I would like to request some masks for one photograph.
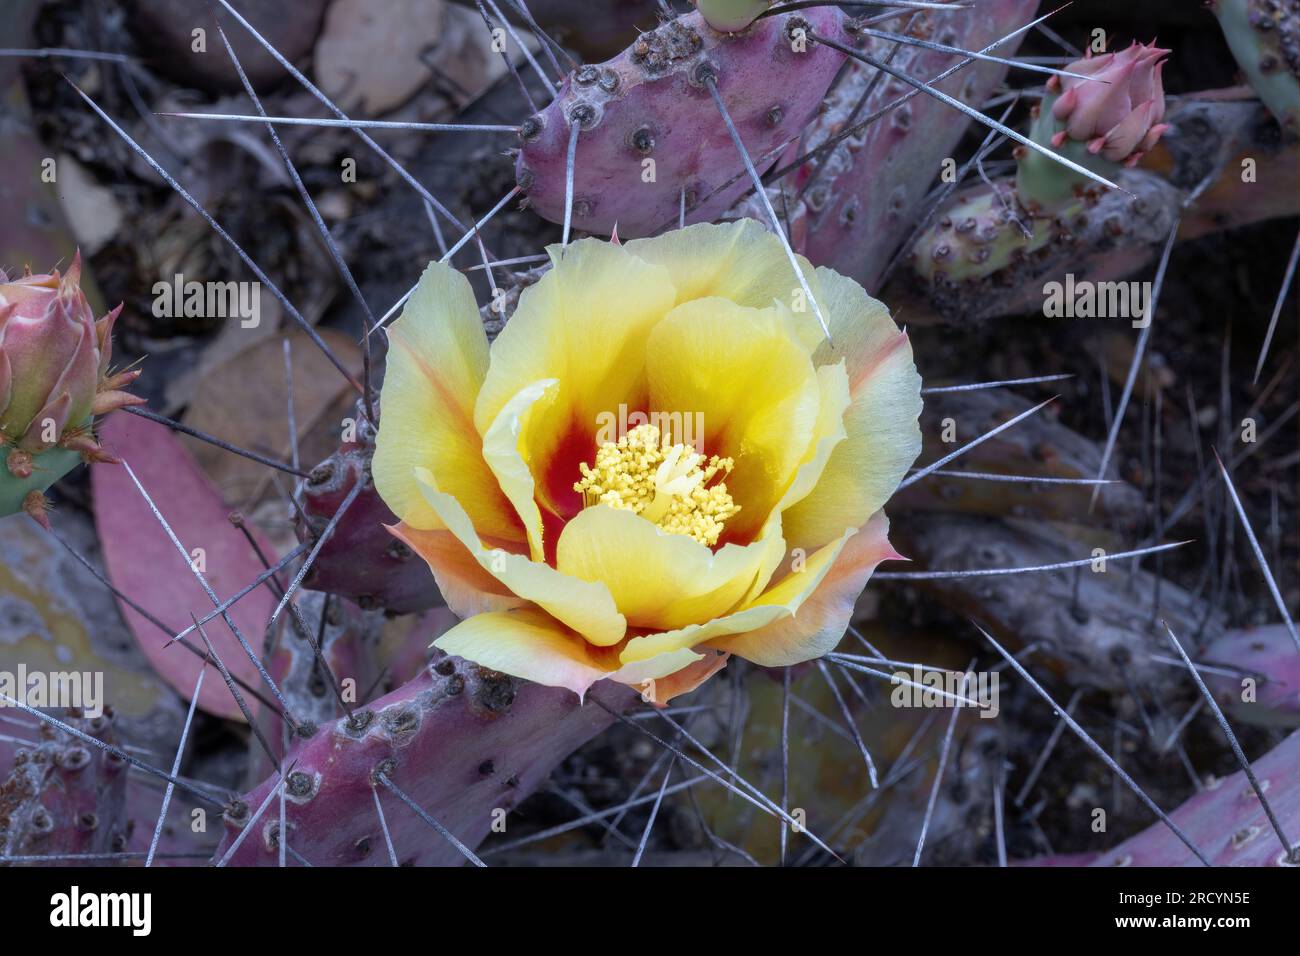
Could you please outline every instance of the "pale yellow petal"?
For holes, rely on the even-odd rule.
[[[617,610],[610,592],[602,583],[582,581],[561,573],[548,565],[530,560],[527,556],[485,547],[464,510],[454,498],[439,491],[428,472],[417,472],[422,493],[441,521],[461,542],[481,566],[516,595],[541,607],[563,624],[582,635],[590,644],[609,646],[621,642],[626,630],[626,620]]]
[[[794,332],[790,311],[781,305],[757,310],[720,298],[705,298],[679,305],[652,331],[647,348],[651,407],[658,411],[701,413],[704,432],[704,453],[733,458],[736,466],[724,484],[742,511],[727,521],[723,541],[748,541],[755,537],[791,481],[804,456],[817,424],[821,402],[819,380],[806,347]]]
[[[456,536],[447,530],[421,530],[400,524],[387,529],[429,565],[440,593],[449,609],[459,617],[464,618],[490,611],[506,610],[526,605],[526,601],[514,594],[500,581],[485,570]]]
[[[822,287],[831,311],[833,346],[823,346],[817,357],[822,363],[845,361],[852,401],[843,418],[847,437],[834,448],[815,487],[805,498],[784,511],[785,535],[792,546],[814,549],[840,536],[846,527],[858,527],[886,503],[922,449],[918,417],[922,406],[920,383],[908,337],[897,329],[884,306],[867,295],[856,283],[830,270],[821,269]]]
[[[832,339],[819,344],[814,360],[820,365],[845,361],[850,381],[856,383],[874,361],[874,356],[898,335],[899,330],[886,305],[868,294],[857,282],[829,268],[819,267],[817,273]]]
[[[778,534],[743,546],[729,543],[715,552],[687,535],[669,534],[629,510],[600,505],[586,509],[568,523],[559,538],[556,567],[561,572],[586,581],[599,581],[608,587],[619,610],[633,627],[669,630],[724,614],[735,608],[756,585],[760,589],[767,581],[757,581],[764,569],[769,578],[772,570],[765,560],[774,552],[779,556],[784,547]]]
[[[846,632],[857,600],[879,562],[899,557],[887,540],[888,522],[883,512],[878,512],[860,531],[849,539],[810,594],[804,593],[798,603],[790,607],[790,612],[757,629],[737,633],[711,641],[709,646],[730,652],[763,666],[773,667],[786,666],[821,657],[836,647]],[[764,600],[782,600],[765,594]]]
[[[668,270],[646,262],[609,243],[588,239],[548,250],[556,264],[537,284],[526,289],[512,318],[492,346],[490,366],[475,406],[474,420],[484,434],[509,400],[527,385],[545,378],[559,380],[555,400],[534,411],[523,439],[528,448],[541,506],[567,519],[582,505],[572,485],[580,476],[577,465],[594,457],[596,433],[605,417],[618,414],[621,404],[632,410],[645,406],[645,341],[651,329],[670,310],[676,295]],[[553,462],[559,448],[565,461]]]
[[[843,362],[831,365],[823,365],[817,369],[818,381],[821,397],[818,416],[805,458],[798,468],[794,477],[773,512],[779,514],[808,496],[818,483],[834,450],[848,436],[843,423],[845,414],[851,403],[849,383]]]
[[[796,313],[800,336],[811,350],[825,337],[779,239],[755,219],[747,218],[731,223],[719,224],[703,223],[626,243],[625,249],[645,260],[669,268],[677,292],[676,305],[695,299],[717,297],[755,308],[767,308],[776,300]],[[801,255],[797,259],[817,303],[822,306],[818,273]]]
[[[607,677],[619,667],[615,648],[597,648],[536,608],[523,608],[517,610],[479,614],[460,623],[435,640],[433,646],[486,668],[544,685],[570,689],[582,698],[592,683]]]
[[[521,450],[521,434],[540,400],[553,401],[557,379],[544,379],[526,386],[506,403],[483,437],[483,456],[502,490],[513,506],[526,532],[532,558],[536,561],[544,560],[542,516],[535,500],[535,480]]]
[[[371,470],[381,497],[398,518],[416,529],[433,529],[441,526],[419,491],[413,470],[421,466],[434,474],[441,488],[458,499],[481,532],[509,540],[522,540],[523,531],[482,457],[480,436],[472,421],[474,404],[488,366],[488,346],[469,282],[446,264],[430,263],[398,320],[391,327],[385,379],[381,394],[383,427],[379,431]]]
[[[663,707],[676,697],[686,694],[695,689],[727,665],[730,655],[706,649],[706,654],[694,656],[696,660],[661,677],[647,679],[637,682],[626,681],[641,690],[643,701]],[[643,665],[633,664],[620,669],[612,678],[617,680],[621,674]],[[675,656],[675,651],[653,659],[651,663]]]
[[[653,685],[705,659],[705,655],[695,652],[688,648],[678,648],[649,659],[623,665],[609,675],[611,679],[638,688],[648,702],[657,697]],[[717,656],[711,653],[710,657]]]
[[[681,647],[697,648],[704,643],[722,649],[731,649],[718,639],[757,630],[796,613],[830,571],[841,551],[858,529],[849,529],[837,540],[809,556],[795,555],[798,563],[783,578],[742,609],[724,616],[671,631],[631,638],[623,648],[621,659],[625,664],[654,657]]]

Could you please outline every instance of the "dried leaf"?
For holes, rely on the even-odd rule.
[[[282,337],[264,338],[203,371],[183,422],[241,447],[287,462],[291,457]],[[305,471],[330,454],[339,442],[343,418],[351,414],[355,393],[320,350],[301,331],[290,335],[295,412],[301,461]],[[276,490],[266,466],[189,437],[181,440],[228,502],[243,508]],[[346,366],[359,376],[361,364],[360,349],[349,336],[323,328],[319,334]],[[282,475],[288,488],[294,480],[291,475]]]
[[[220,599],[225,600],[255,579],[265,568],[241,532],[228,521],[228,507],[173,433],[165,426],[119,412],[106,418],[100,431],[103,444],[130,466]],[[203,617],[214,605],[149,508],[124,466],[94,465],[91,474],[94,511],[108,574],[114,585],[175,632],[191,624],[191,613]],[[188,700],[193,690],[201,660],[178,645],[164,646],[167,639],[156,626],[121,601],[119,607],[146,658],[171,686]],[[256,653],[276,602],[267,588],[257,588],[229,609],[232,618]],[[227,624],[218,619],[205,626],[212,644],[233,675],[254,687],[261,685],[256,669]],[[215,673],[205,680],[198,705],[207,713],[238,720],[243,718],[232,696]],[[250,707],[258,706],[245,691]]]
[[[323,90],[346,112],[358,111],[375,116],[401,105],[429,79],[432,74],[420,56],[436,45],[443,32],[444,7],[441,0],[393,0],[380,6],[366,0],[338,0],[330,8],[315,53],[316,77]]]

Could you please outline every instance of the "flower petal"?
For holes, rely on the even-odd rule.
[[[705,655],[695,652],[688,648],[678,648],[649,659],[624,665],[609,675],[610,679],[638,688],[648,702],[655,700],[659,695],[655,689],[658,682],[668,680],[683,670],[691,667],[705,659]]]
[[[1137,106],[1115,126],[1104,132],[1104,142],[1102,155],[1113,162],[1121,162],[1138,148],[1154,124],[1155,101],[1149,100]]]
[[[745,546],[729,544],[715,552],[687,535],[666,533],[632,511],[598,504],[583,511],[568,523],[559,537],[556,566],[559,571],[585,581],[599,581],[608,587],[618,608],[632,626],[655,629],[673,629],[724,614],[737,606],[752,589],[766,584],[756,580],[763,571],[769,578],[774,567],[764,561],[773,550],[778,557],[785,549],[779,533]]]
[[[399,523],[386,529],[428,563],[440,592],[448,607],[457,616],[463,618],[486,612],[507,610],[527,604],[494,576],[488,573],[452,533],[446,530],[421,530]]]
[[[618,666],[617,649],[595,647],[535,607],[480,614],[469,618],[449,630],[432,643],[434,647],[487,668],[540,684],[568,688],[582,698],[591,684],[610,675]]]
[[[579,479],[578,461],[591,461],[596,445],[595,436],[602,414],[617,413],[620,403],[636,410],[645,400],[645,341],[651,330],[670,309],[676,296],[668,269],[648,263],[609,243],[587,238],[564,248],[550,247],[554,268],[523,292],[514,315],[493,344],[490,366],[475,405],[474,421],[484,435],[506,405],[523,388],[542,379],[558,379],[556,400],[534,410],[523,438],[538,485],[538,497],[541,507],[567,518],[582,506],[572,484]]]
[[[652,678],[641,683],[643,699],[658,706],[664,706],[676,697],[691,692],[727,665],[730,654],[710,652],[704,655],[695,655],[698,659],[686,666],[676,670],[662,678]],[[629,665],[613,676],[615,680],[625,670],[638,665]],[[671,655],[661,655],[656,661]]]
[[[538,605],[562,623],[580,634],[593,644],[603,646],[618,644],[626,632],[626,620],[617,610],[609,590],[601,583],[583,581],[561,573],[548,565],[530,560],[527,556],[485,547],[465,511],[456,499],[440,491],[428,470],[416,469],[422,494],[440,520],[459,540],[481,566],[517,596]]]
[[[526,532],[532,558],[537,561],[545,561],[542,518],[535,497],[535,480],[520,449],[521,435],[537,404],[545,397],[549,401],[554,399],[556,379],[544,379],[527,386],[509,400],[483,436],[483,456],[502,490],[513,506]]]
[[[836,364],[819,366],[816,371],[821,395],[818,416],[804,461],[799,466],[792,481],[774,510],[777,515],[807,497],[817,485],[835,448],[848,437],[844,424],[845,413],[851,404],[850,385],[843,361]]]
[[[733,653],[763,666],[786,666],[817,658],[834,649],[846,632],[857,600],[880,561],[900,558],[887,541],[888,521],[883,511],[877,513],[858,533],[852,536],[813,590],[791,613],[757,629],[712,641],[709,646]]]
[[[781,580],[739,611],[701,623],[674,630],[629,639],[623,649],[620,658],[625,664],[650,658],[683,647],[696,648],[706,643],[715,648],[731,649],[725,639],[732,635],[742,635],[762,628],[795,614],[828,574],[845,545],[859,530],[847,529],[841,538],[805,558],[800,555],[802,570],[791,570]]]
[[[921,381],[914,364],[911,346],[906,334],[898,331],[884,306],[866,294],[856,283],[830,270],[821,269],[821,282],[829,306],[833,346],[825,345],[816,357],[826,363],[844,358],[853,401],[843,417],[847,438],[835,446],[813,491],[784,512],[785,536],[790,545],[812,551],[841,536],[846,528],[858,528],[888,500],[922,449],[918,418],[922,405],[920,394]]]
[[[755,537],[791,481],[804,456],[818,419],[822,391],[808,350],[794,331],[793,313],[782,305],[757,310],[725,299],[705,297],[676,306],[651,333],[647,347],[651,408],[661,412],[699,413],[704,424],[704,453],[733,458],[736,465],[724,484],[742,511],[728,520],[723,541],[746,541]]]
[[[48,402],[36,413],[21,444],[27,450],[45,449],[52,443],[44,438],[48,425],[53,424],[55,441],[62,437],[65,427],[81,425],[90,417],[95,398],[98,380],[98,364],[97,339],[93,324],[83,324],[76,349],[59,377],[50,389]]]
[[[483,458],[480,436],[473,423],[472,408],[488,366],[487,342],[468,280],[445,264],[430,263],[398,320],[391,326],[387,368],[381,395],[383,426],[379,430],[371,471],[381,497],[398,518],[417,530],[443,527],[421,494],[414,469],[424,467],[434,475],[438,486],[461,502],[476,527],[485,534],[511,541],[525,540],[518,520]]]
[[[803,290],[778,237],[753,218],[746,218],[733,223],[721,224],[701,223],[665,233],[661,236],[630,241],[623,247],[648,262],[667,267],[677,291],[676,305],[697,299],[715,297],[728,299],[742,306],[767,309],[775,300],[791,308],[800,318],[800,335],[811,350],[825,338],[809,304],[805,302]],[[817,302],[824,311],[817,272],[807,260],[799,255],[797,259]]]

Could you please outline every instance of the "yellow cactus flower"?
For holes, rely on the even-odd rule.
[[[445,264],[430,264],[391,333],[373,474],[377,489],[401,522],[390,530],[428,562],[449,607],[464,620],[434,642],[440,649],[492,669],[582,695],[596,680],[611,679],[635,686],[657,704],[693,688],[737,655],[764,666],[790,665],[824,655],[843,637],[854,604],[878,562],[895,557],[882,508],[919,452],[920,382],[909,343],[882,305],[849,278],[800,263],[832,336],[826,338],[778,239],[753,220],[721,225],[704,224],[620,245],[589,239],[549,249],[554,268],[522,294],[512,319],[489,348],[468,280]]]

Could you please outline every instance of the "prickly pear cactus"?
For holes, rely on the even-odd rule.
[[[444,655],[414,679],[353,716],[322,727],[312,739],[301,743],[286,756],[286,827],[292,844],[311,864],[389,866],[384,830],[401,851],[400,865],[456,865],[466,862],[463,852],[435,832],[380,781],[381,774],[421,807],[431,807],[435,820],[466,846],[476,847],[493,826],[542,782],[559,759],[605,728],[638,697],[631,689],[601,685],[595,692],[609,710],[593,704],[581,707],[574,696],[562,690],[526,683]],[[213,860],[228,858],[231,865],[276,865],[280,816],[265,805],[279,787],[279,776],[270,778],[234,803],[225,814],[226,832]],[[383,824],[375,812],[376,794],[385,806]]]
[[[1037,220],[1033,229],[1028,226],[1029,216],[1020,206],[1016,190],[1011,183],[1003,181],[990,184],[980,183],[958,194],[940,215],[937,222],[919,237],[913,247],[915,271],[926,281],[933,282],[939,277],[955,282],[982,277],[1005,269],[1046,247],[1066,230],[1065,219]]]
[[[296,529],[302,541],[315,545],[337,510],[358,482],[364,486],[319,551],[304,585],[310,589],[345,596],[358,602],[364,608],[381,608],[392,614],[408,614],[425,610],[438,600],[437,589],[427,565],[416,557],[409,548],[386,531],[386,526],[397,524],[397,518],[379,496],[370,478],[370,468],[374,452],[374,428],[361,414],[357,414],[357,440],[344,443],[337,452],[315,467],[296,493],[300,504]]]
[[[97,443],[93,428],[94,416],[144,401],[121,391],[141,374],[138,370],[111,373],[112,328],[121,306],[97,320],[80,286],[81,262],[79,253],[66,273],[28,274],[11,281],[0,272],[0,452],[5,457],[0,472],[0,516],[23,511],[45,524],[44,490],[81,462],[106,462],[114,460]]]
[[[1205,647],[1200,656],[1207,666],[1206,684],[1232,717],[1256,725],[1290,727],[1300,726],[1300,656],[1287,628],[1283,624],[1227,631]]]
[[[12,768],[0,787],[0,857],[57,857],[70,854],[71,860],[48,859],[49,864],[74,865],[77,855],[113,853],[122,850],[130,834],[124,819],[128,765],[112,753],[92,747],[62,732],[43,725],[37,731],[42,740],[32,747],[20,747],[14,755]],[[102,716],[88,717],[71,714],[66,719],[71,726],[107,744],[117,744],[112,710],[106,708]]]
[[[517,178],[533,211],[556,222],[565,220],[568,148],[573,128],[578,129],[574,167],[572,222],[576,229],[636,238],[677,223],[684,202],[687,223],[712,220],[752,186],[704,79],[710,75],[756,165],[771,165],[799,135],[816,111],[844,57],[808,38],[809,29],[832,35],[844,20],[838,8],[828,6],[764,18],[735,34],[711,27],[699,12],[680,16],[641,36],[621,55],[602,64],[587,64],[568,74],[554,102],[521,125],[522,148],[516,163]]]
[[[1300,136],[1300,3],[1295,0],[1211,0],[1209,5],[1217,17],[1231,51],[1249,82],[1290,137]]]
[[[1050,76],[1043,100],[1033,108],[1029,140],[1123,187],[1134,197],[1104,189],[1081,173],[1036,150],[1017,146],[1015,178],[984,181],[956,193],[915,241],[910,253],[913,268],[939,305],[961,294],[954,291],[990,279],[1004,286],[1024,281],[1017,273],[1044,272],[1054,267],[1063,250],[1075,259],[1099,244],[1090,234],[1100,227],[1103,246],[1108,232],[1114,237],[1145,231],[1141,221],[1165,206],[1147,201],[1145,193],[1161,190],[1161,184],[1121,175],[1154,147],[1168,129],[1162,75],[1167,50],[1136,42],[1125,50],[1075,60],[1064,69],[1078,76]]]
[[[800,166],[789,181],[790,230],[800,251],[814,261],[854,277],[869,290],[876,290],[898,248],[912,231],[940,165],[953,154],[968,125],[945,104],[854,60],[827,95],[824,107],[810,124],[803,144],[817,155]],[[975,52],[1003,39],[994,52],[1003,57],[1013,57],[1023,35],[1013,32],[1034,17],[1039,0],[990,0],[982,3],[979,17],[965,16],[962,10],[911,10],[907,17],[886,25],[896,29],[910,23],[917,36]],[[853,30],[849,20],[842,41],[864,51],[966,103],[977,104],[992,93],[1007,75],[1007,68],[997,63],[972,62],[956,70],[961,59],[924,47],[897,44]]]
[[[1300,864],[1300,855],[1282,847],[1258,795],[1242,770],[1228,777],[1211,780],[1208,786],[1172,813],[1171,817],[1207,856],[1213,866],[1295,867]],[[1300,761],[1300,733],[1294,733],[1252,765],[1270,806],[1275,810],[1284,833],[1294,834],[1300,826],[1297,797],[1300,793],[1300,779],[1295,770]],[[1202,865],[1166,826],[1158,823],[1095,858],[1091,866],[1197,866]]]

